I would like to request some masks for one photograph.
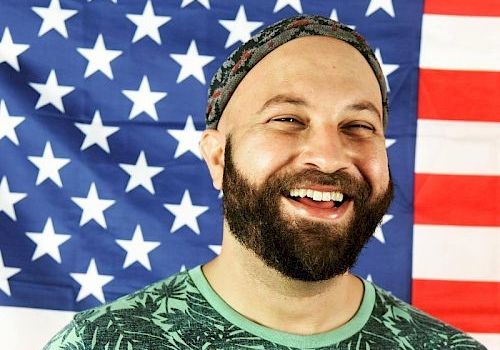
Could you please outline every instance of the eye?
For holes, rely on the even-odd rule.
[[[286,123],[292,123],[303,124],[301,121],[294,117],[290,116],[284,116],[286,117],[281,117],[273,118],[272,121],[274,121]]]
[[[348,128],[357,129],[355,128],[362,129],[372,131],[376,130],[375,129],[373,126],[365,124],[359,123],[348,124]]]
[[[358,121],[346,124],[343,128],[347,134],[349,134],[353,136],[362,137],[367,137],[371,136],[376,133],[376,129],[372,124],[363,122],[356,122]]]

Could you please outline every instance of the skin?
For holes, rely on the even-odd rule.
[[[306,169],[315,169],[327,173],[343,170],[371,184],[373,198],[386,190],[389,182],[389,174],[382,118],[382,102],[378,82],[369,65],[358,51],[345,42],[328,37],[312,36],[293,40],[279,47],[264,58],[247,74],[235,91],[224,112],[217,130],[207,130],[203,133],[200,145],[215,187],[221,190],[224,167],[224,149],[227,136],[231,133],[235,166],[253,185],[259,186],[275,172],[295,172]],[[293,280],[264,265],[260,259],[236,241],[225,221],[221,254],[202,268],[213,289],[234,309],[251,320],[268,327],[286,332],[305,335],[320,333],[340,327],[353,317],[362,301],[363,285],[358,278],[348,273],[326,281],[308,282]],[[281,209],[288,217],[306,217],[311,220],[321,220],[332,225],[344,225],[352,214],[352,206],[340,218],[330,219],[306,216],[282,198]]]

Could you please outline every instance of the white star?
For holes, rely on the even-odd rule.
[[[146,36],[148,36],[158,44],[161,44],[161,39],[159,31],[159,27],[165,24],[171,20],[171,17],[167,16],[155,16],[154,9],[150,0],[148,0],[141,15],[133,14],[126,14],[127,18],[137,26],[132,42],[133,44]]]
[[[30,86],[38,92],[40,96],[34,109],[38,109],[50,103],[61,112],[65,111],[62,100],[63,97],[73,91],[75,88],[71,86],[58,85],[57,76],[55,70],[51,70],[49,74],[48,78],[45,84],[37,83],[29,83]]]
[[[49,7],[32,7],[32,10],[41,17],[43,21],[38,34],[39,37],[51,30],[54,29],[61,34],[64,38],[68,38],[68,35],[65,23],[66,20],[75,15],[79,11],[67,9],[61,9],[59,0],[51,0]]]
[[[82,143],[80,150],[84,150],[95,144],[99,146],[103,150],[107,153],[110,153],[110,151],[107,138],[118,131],[120,127],[104,126],[102,123],[100,112],[97,109],[92,120],[91,124],[79,123],[75,123],[75,126],[82,131],[86,135]]]
[[[199,131],[195,129],[194,123],[191,114],[187,118],[186,123],[183,130],[170,129],[166,131],[179,142],[178,143],[174,156],[175,160],[176,159],[185,153],[189,151],[196,155],[199,159],[203,159],[202,158],[199,148],[199,142],[201,138],[202,131]]]
[[[165,169],[162,167],[148,166],[144,151],[141,151],[138,157],[137,161],[135,165],[127,164],[118,164],[124,171],[128,173],[130,177],[125,191],[128,192],[140,185],[142,186],[152,194],[156,194],[152,182],[152,178],[159,173]]]
[[[335,21],[339,22],[339,20],[337,12],[335,8],[332,9],[332,10],[329,18]]]
[[[366,280],[370,282],[373,282],[373,278],[372,278],[371,274],[368,274]]]
[[[384,234],[382,228],[383,225],[392,220],[394,216],[389,214],[387,214],[383,216],[383,218],[381,224],[378,225],[375,230],[373,236],[382,243],[385,244],[385,239]]]
[[[44,149],[42,157],[34,156],[29,156],[28,158],[39,170],[36,182],[36,186],[42,183],[47,179],[52,180],[60,189],[63,185],[60,177],[59,170],[70,162],[70,158],[55,158],[53,152],[50,142],[47,142]]]
[[[204,74],[203,67],[212,61],[216,57],[205,55],[199,55],[197,46],[195,40],[192,40],[186,54],[170,54],[171,58],[181,65],[181,69],[176,82],[179,83],[181,82],[190,76],[194,76],[200,83],[204,84],[206,83]]]
[[[381,53],[379,48],[378,47],[375,51],[375,55],[381,66],[383,72],[387,87],[387,90],[390,91],[389,83],[387,78],[388,76],[399,68],[399,65],[395,64],[385,64],[382,59]]]
[[[391,146],[395,143],[396,143],[396,139],[386,138],[385,143],[386,148],[392,147]]]
[[[81,287],[75,302],[77,302],[91,295],[92,295],[96,298],[102,303],[104,303],[105,299],[103,291],[103,286],[112,281],[114,277],[110,275],[100,275],[96,266],[95,259],[92,258],[86,273],[70,273],[70,276],[81,285]]]
[[[209,209],[209,207],[205,206],[197,206],[192,204],[191,198],[188,190],[185,190],[180,204],[169,204],[171,203],[164,204],[164,207],[174,215],[175,219],[170,230],[171,234],[185,225],[192,229],[196,234],[200,235],[199,225],[198,227],[197,217]]]
[[[3,176],[0,185],[0,214],[2,211],[13,220],[16,221],[17,219],[14,207],[15,204],[20,201],[28,195],[26,193],[10,192],[8,181],[6,177],[7,176]]]
[[[16,127],[25,120],[25,117],[19,116],[10,116],[5,103],[4,100],[0,100],[0,140],[5,137],[11,140],[14,144],[18,146],[19,142],[15,130]]]
[[[370,1],[369,5],[365,14],[365,18],[369,16],[378,10],[381,9],[383,10],[392,17],[395,17],[395,14],[393,6],[392,0],[370,0]]]
[[[121,247],[126,250],[127,254],[123,266],[123,270],[135,262],[139,262],[142,265],[148,270],[151,271],[151,266],[148,254],[150,252],[159,246],[161,242],[148,241],[144,241],[142,232],[141,227],[137,225],[131,240],[116,240],[116,243]]]
[[[246,15],[245,9],[243,5],[241,5],[234,20],[219,20],[219,23],[230,32],[225,44],[225,48],[227,48],[239,41],[244,42],[248,41],[251,37],[253,31],[262,26],[263,22],[253,21],[248,21]]]
[[[220,255],[222,247],[221,245],[209,245],[209,249],[213,251],[215,254]]]
[[[202,5],[207,9],[210,9],[210,0],[183,0],[181,6],[181,8],[183,8],[187,6],[195,1],[199,2]]]
[[[111,67],[111,61],[113,60],[122,54],[122,51],[118,50],[110,50],[106,49],[104,40],[102,34],[99,34],[94,45],[93,49],[85,48],[77,48],[77,51],[88,60],[88,63],[84,74],[84,78],[86,78],[98,71],[100,71],[109,78],[113,80],[113,73]]]
[[[149,81],[147,76],[143,76],[140,86],[138,90],[122,90],[122,93],[133,102],[133,106],[130,113],[129,119],[133,119],[143,112],[149,115],[153,120],[158,121],[158,117],[155,105],[157,102],[167,96],[167,92],[152,92],[150,86]]]
[[[3,34],[2,38],[0,42],[0,64],[4,62],[8,64],[14,69],[19,72],[20,70],[18,59],[18,56],[28,49],[31,45],[23,44],[15,44],[13,41],[8,27],[6,27]]]
[[[62,262],[59,249],[59,246],[69,239],[70,239],[71,235],[65,234],[61,234],[55,233],[53,223],[51,218],[49,217],[44,227],[42,232],[26,232],[26,234],[32,241],[36,243],[36,248],[32,257],[32,261],[36,260],[46,254],[47,254],[60,264]]]
[[[0,290],[1,290],[9,296],[11,296],[10,285],[9,287],[8,279],[14,275],[21,271],[21,269],[20,268],[10,267],[5,266],[3,260],[2,253],[0,250]]]
[[[288,5],[292,7],[294,9],[299,13],[303,13],[301,2],[301,0],[276,0],[275,6],[273,12],[274,13],[278,12],[279,11]]]
[[[329,18],[335,21],[340,22],[338,16],[337,11],[334,7],[332,10]],[[348,27],[354,30],[357,27],[354,25],[348,25],[346,24]]]
[[[104,215],[104,210],[108,209],[112,205],[115,203],[115,200],[100,199],[95,185],[96,184],[92,183],[89,190],[87,197],[71,197],[72,201],[79,206],[82,210],[82,214],[80,222],[80,226],[82,226],[91,220],[96,221],[102,228],[107,228],[106,221]]]

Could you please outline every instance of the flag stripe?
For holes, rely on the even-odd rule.
[[[417,279],[458,280],[500,282],[500,256],[497,251],[500,244],[500,227],[480,227],[437,225],[415,225],[413,240],[413,277]]]
[[[498,193],[500,193],[500,177],[495,176],[438,175],[417,173],[415,177],[415,201],[414,208],[415,214],[414,218],[415,224],[448,225],[483,226],[499,226],[500,222]]]
[[[498,39],[500,35],[500,17],[478,17],[435,15],[424,15],[422,25],[420,68],[459,70],[500,71],[500,50],[491,50],[492,45],[498,45]]]
[[[487,349],[500,349],[500,334],[498,333],[470,333],[470,335],[476,339],[481,343],[486,346]]]
[[[498,48],[500,33],[500,0],[487,0],[476,3],[465,0],[425,0],[422,23],[419,80],[417,134],[415,156],[413,262],[412,303],[433,315],[473,335],[489,348],[500,348],[500,264],[498,252],[500,241],[499,195],[500,191],[500,113],[500,52]]]
[[[419,118],[432,119],[461,120],[486,121],[500,121],[500,76],[500,72],[462,71],[447,70],[421,69],[419,81],[419,110],[418,114]]]
[[[424,6],[424,13],[429,14],[465,15],[472,16],[500,16],[500,0],[483,0],[474,2],[469,0],[426,0]]]
[[[0,329],[2,330],[1,343],[1,349],[18,350],[39,349],[50,340],[50,338],[70,322],[75,313],[68,311],[34,309],[19,307],[12,307],[0,306]]]
[[[492,122],[471,122],[418,119],[417,129],[415,169],[416,173],[471,175],[500,175],[500,133],[500,123]]]
[[[497,300],[500,300],[500,283],[496,282],[474,282],[413,279],[413,291],[412,302],[415,306],[424,310],[434,316],[458,328],[469,332],[488,333],[495,333],[500,332],[500,305]]]

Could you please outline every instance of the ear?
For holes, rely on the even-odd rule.
[[[207,165],[212,178],[214,187],[218,190],[222,190],[222,182],[224,167],[225,136],[220,130],[207,129],[202,134],[200,142],[200,147],[201,153]]]

